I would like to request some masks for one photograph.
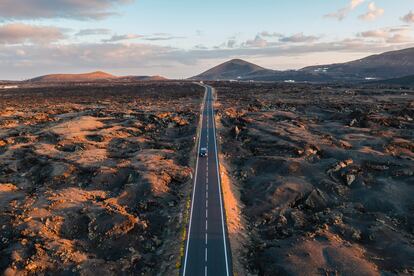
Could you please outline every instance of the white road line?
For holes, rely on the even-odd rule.
[[[205,262],[207,263],[208,254],[208,250],[206,246],[205,251]]]
[[[205,266],[205,276],[207,276],[207,266]]]
[[[229,274],[228,260],[227,253],[227,248],[225,234],[224,220],[223,207],[222,197],[221,193],[222,193],[221,185],[220,172],[218,164],[219,160],[218,158],[217,147],[216,138],[217,140],[216,131],[214,111],[213,105],[212,104],[210,105],[211,109],[211,113],[213,120],[213,131],[214,139],[215,153],[216,161],[217,177],[219,185],[220,205],[221,213],[222,225],[222,229],[224,248],[226,268],[226,275],[228,276]],[[211,93],[213,92],[213,88],[211,88]]]
[[[191,231],[192,219],[194,204],[195,193],[196,189],[197,181],[197,176],[199,160],[199,154],[201,145],[201,141],[202,129],[203,124],[201,124],[201,127],[199,131],[199,138],[198,143],[197,156],[195,172],[193,189],[192,202],[191,206],[190,217],[188,233],[187,240],[185,257],[184,261],[183,276],[187,275],[186,274],[186,267],[187,263],[188,255],[189,244]],[[207,96],[207,90],[206,90],[203,101],[203,110],[206,101],[205,100]],[[201,118],[201,122],[203,122],[203,118]]]

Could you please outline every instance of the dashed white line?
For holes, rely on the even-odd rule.
[[[206,246],[205,251],[205,262],[207,263],[208,254],[208,250]]]
[[[215,155],[216,164],[217,176],[219,187],[219,194],[221,215],[223,236],[224,248],[226,267],[226,275],[229,276],[229,269],[225,231],[223,205],[221,184],[220,173],[218,162],[218,157],[215,124],[214,118],[215,114],[212,103],[210,102],[211,94],[214,90],[210,87],[206,87],[204,106],[205,112],[203,112],[203,116],[206,116],[207,128],[206,132],[207,136],[207,143],[209,140],[209,131],[210,115],[213,122],[211,122],[214,139]],[[205,276],[207,276],[208,266],[207,268],[208,248],[207,249],[208,241],[208,159],[207,157],[206,176],[206,208],[205,239]],[[194,198],[196,187],[197,182],[198,160],[199,158],[197,156],[196,171],[195,179],[194,183],[191,210],[189,228],[186,249],[186,251],[184,263],[183,276],[185,276],[186,272],[186,268],[190,236],[191,228],[192,217],[194,204]],[[200,138],[199,140],[198,151],[200,151],[201,143],[201,129],[200,132]]]

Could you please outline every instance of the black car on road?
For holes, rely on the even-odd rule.
[[[207,157],[208,153],[207,148],[203,147],[204,148],[200,148],[200,152],[199,153],[200,157]]]

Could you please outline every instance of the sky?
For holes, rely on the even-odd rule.
[[[414,0],[216,0],[55,0],[0,0],[0,79],[20,80],[51,73],[80,73],[100,70],[119,75],[161,75],[171,78],[187,78],[233,58],[241,58],[265,67],[278,70],[297,69],[310,65],[325,64],[348,61],[391,50],[414,47]]]

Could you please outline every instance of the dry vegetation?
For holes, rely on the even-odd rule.
[[[185,205],[186,193],[191,183],[190,154],[193,150],[200,105],[203,93],[203,88],[190,84],[155,83],[137,85],[50,87],[21,89],[0,92],[0,272],[9,275],[45,274],[50,275],[118,275],[122,274],[147,275],[176,273],[175,266],[179,253],[181,214]]]
[[[242,213],[247,224],[248,241],[243,254],[248,273],[262,275],[410,275],[414,274],[414,99],[414,91],[350,87],[330,87],[306,85],[235,84],[215,83],[218,93],[221,147],[225,161],[230,165],[230,173],[241,193]]]

